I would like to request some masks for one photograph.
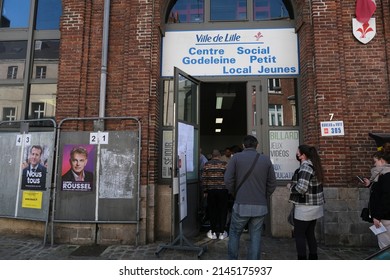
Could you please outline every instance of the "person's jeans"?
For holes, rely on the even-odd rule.
[[[265,216],[252,217],[246,216],[241,216],[233,210],[230,226],[229,232],[228,255],[228,259],[238,259],[239,249],[240,237],[246,224],[248,223],[249,232],[250,236],[250,243],[248,248],[247,259],[252,260],[259,260],[261,257],[261,237],[263,226]]]

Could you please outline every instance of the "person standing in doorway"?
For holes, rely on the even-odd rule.
[[[227,162],[225,163],[229,163],[230,160],[232,155],[232,151],[230,147],[226,147],[224,151],[224,153],[221,157],[221,160]]]
[[[199,169],[200,173],[202,172],[205,164],[206,162],[207,164],[208,160],[204,154],[203,155],[202,150],[200,147],[199,162]]]
[[[306,244],[308,245],[309,253],[308,259],[314,260],[318,259],[317,250],[317,243],[315,235],[315,230],[317,219],[323,217],[323,206],[325,202],[323,190],[323,170],[318,152],[315,147],[303,144],[299,146],[296,154],[297,158],[301,162],[296,182],[288,186],[291,193],[289,199],[295,205],[294,216],[294,235],[296,246],[298,260],[303,260],[307,259]]]
[[[227,233],[225,230],[227,216],[228,202],[228,192],[225,186],[224,179],[224,175],[227,163],[220,160],[221,153],[216,148],[212,153],[212,159],[205,163],[202,174],[202,182],[204,190],[204,195],[207,196],[207,209],[210,220],[210,229],[206,235],[211,239],[216,239],[218,238],[222,240],[227,237]]]
[[[260,245],[264,219],[268,211],[267,201],[274,191],[276,187],[276,178],[274,169],[271,161],[268,156],[258,154],[256,150],[258,143],[257,139],[251,135],[246,135],[243,140],[243,151],[234,155],[227,166],[224,178],[226,186],[229,192],[235,196],[229,231],[228,256],[229,259],[238,259],[240,238],[246,224],[249,226],[250,242],[247,255],[247,259],[260,259],[261,255],[261,250]]]

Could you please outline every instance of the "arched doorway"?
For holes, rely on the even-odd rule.
[[[297,165],[295,158],[295,150],[299,143],[299,99],[297,87],[299,72],[298,44],[295,30],[294,11],[290,1],[233,0],[225,1],[194,0],[171,1],[167,9],[163,31],[162,66],[162,77],[164,85],[164,99],[163,118],[170,115],[169,92],[172,88],[173,67],[178,67],[200,81],[199,102],[199,125],[195,143],[194,154],[198,156],[200,147],[205,155],[216,149],[223,150],[228,147],[240,146],[242,138],[245,134],[255,135],[260,142],[259,152],[269,154],[272,160],[280,182],[290,179]],[[193,184],[199,184],[199,176],[193,179]],[[198,157],[194,156],[194,165],[198,166]],[[185,225],[190,229],[193,223]],[[199,200],[199,192],[194,200]],[[197,213],[198,209],[192,212]]]

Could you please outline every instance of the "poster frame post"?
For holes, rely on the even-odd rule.
[[[47,176],[48,173],[55,173],[55,162],[48,162],[54,172],[49,171],[49,169],[44,169],[46,173],[44,186],[35,190],[33,188],[39,186],[33,183],[28,187],[23,185],[22,174],[21,170],[19,170],[14,215],[8,216],[0,214],[1,217],[7,217],[22,220],[40,221],[45,223],[44,227],[43,246],[45,245],[47,241],[49,222],[51,213],[50,208],[51,198],[53,189],[52,178]],[[53,149],[56,147],[56,136],[57,124],[53,119],[47,118],[40,119],[36,119],[0,121],[0,132],[14,132],[17,139],[21,139],[20,145],[22,149],[21,154],[20,163],[22,163],[23,157],[29,146],[35,147],[31,143],[32,138],[30,133],[37,133],[37,135],[42,135],[42,132],[50,132],[52,133],[50,141],[52,141]],[[41,203],[46,203],[48,208],[38,209],[29,205],[33,209],[30,213],[34,212],[36,216],[25,216],[19,213],[19,207],[25,207],[22,200],[21,193],[27,191],[38,192],[42,193]],[[53,154],[48,157],[53,158],[55,154]],[[26,141],[27,137],[29,140],[27,145]],[[34,175],[35,171],[33,171],[32,176],[38,176]],[[43,212],[41,216],[40,212]]]
[[[180,153],[177,158],[178,163],[177,163],[179,174],[178,178],[179,182],[179,199],[178,204],[180,210],[179,212],[180,216],[179,225],[179,232],[176,238],[169,244],[164,245],[160,245],[155,253],[157,256],[165,249],[197,251],[198,253],[198,259],[207,249],[207,245],[197,246],[191,243],[185,236],[183,232],[183,228],[182,224],[187,215],[187,203],[186,198],[187,194],[186,190],[187,186],[187,176],[186,157],[185,153]]]
[[[97,233],[99,224],[119,223],[124,224],[136,224],[135,242],[137,247],[139,242],[140,220],[140,163],[141,141],[141,122],[138,117],[124,116],[116,117],[95,117],[73,118],[65,118],[59,123],[57,131],[57,138],[56,149],[60,155],[56,157],[54,183],[52,204],[51,235],[51,243],[54,244],[54,228],[57,223],[83,223],[95,225],[95,243],[97,243]],[[132,198],[123,198],[124,202],[127,206],[132,203],[135,203],[134,217],[118,218],[99,218],[99,209],[106,207],[99,202],[100,179],[100,175],[96,175],[95,185],[92,187],[96,190],[92,205],[89,210],[93,211],[93,218],[84,217],[76,219],[63,215],[58,216],[57,206],[59,202],[64,201],[59,195],[61,187],[60,181],[62,180],[60,172],[62,166],[60,162],[60,158],[64,154],[60,154],[61,148],[65,148],[65,146],[89,146],[93,145],[96,146],[96,161],[95,165],[96,169],[94,174],[100,174],[101,138],[106,138],[108,145],[108,133],[133,132],[136,134],[136,142],[137,155],[134,160],[137,164],[135,171],[136,177],[134,184],[136,195]],[[65,123],[74,122],[82,122],[80,123],[93,122],[99,124],[106,120],[123,122],[128,121],[135,122],[128,124],[137,128],[134,130],[115,131],[106,130],[100,131],[101,127],[97,127],[93,126],[93,130],[76,130],[72,129],[68,131]],[[63,133],[78,133],[89,134],[89,144],[81,143],[68,143],[62,139]],[[62,209],[62,215],[65,209]],[[94,144],[90,143],[95,140]]]

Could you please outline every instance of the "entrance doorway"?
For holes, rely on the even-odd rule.
[[[276,162],[283,160],[278,166],[279,173],[287,173],[295,170],[290,162],[294,161],[296,142],[285,143],[289,153],[280,150],[285,147],[280,136],[287,129],[290,134],[297,131],[295,103],[296,89],[294,79],[299,76],[297,35],[295,31],[294,11],[290,1],[260,1],[254,2],[250,0],[241,1],[243,5],[238,5],[233,1],[229,7],[212,5],[213,0],[198,1],[198,5],[195,9],[191,0],[169,0],[165,6],[165,25],[163,26],[161,75],[164,79],[164,91],[162,127],[164,137],[161,144],[163,152],[161,159],[162,165],[162,182],[175,185],[175,181],[170,182],[172,170],[169,154],[170,144],[175,145],[175,139],[170,133],[175,130],[176,123],[172,121],[178,112],[173,110],[174,104],[172,96],[174,89],[170,80],[174,75],[173,69],[177,67],[200,82],[195,100],[183,96],[183,107],[189,115],[196,112],[193,141],[187,144],[194,144],[194,171],[198,166],[199,147],[204,154],[209,154],[215,148],[220,150],[235,145],[241,146],[243,135],[250,134],[256,136],[260,144],[257,152],[271,155]],[[187,194],[190,213],[183,223],[184,230],[195,229],[194,219],[189,219],[198,212],[190,207],[199,203],[199,196]],[[199,172],[188,172],[187,182],[192,186],[200,183]],[[279,78],[288,79],[295,85],[291,88],[283,85]],[[217,110],[217,100],[222,101],[221,108]],[[272,151],[272,147],[278,150]]]
[[[274,164],[278,180],[286,180],[291,178],[290,173],[294,171],[297,163],[294,156],[300,138],[291,139],[286,136],[298,135],[298,116],[296,103],[297,97],[297,82],[295,78],[284,78],[259,77],[245,81],[235,81],[201,82],[200,86],[199,119],[199,145],[204,155],[210,154],[214,148],[223,152],[225,148],[237,145],[241,147],[243,137],[248,134],[254,135],[259,142],[258,152],[268,155]],[[266,216],[265,225],[265,235],[271,234],[270,216]],[[201,227],[207,228],[206,224]]]
[[[230,147],[234,145],[241,145],[242,139],[245,135],[250,134],[258,138],[259,143],[258,152],[272,155],[270,145],[270,131],[291,130],[296,130],[299,125],[299,120],[297,102],[297,78],[282,78],[258,77],[257,79],[242,81],[202,82],[200,85],[200,122],[199,126],[200,136],[199,142],[204,154],[209,153],[214,149],[218,149],[222,150],[226,147]]]
[[[200,145],[204,154],[211,153],[214,148],[223,151],[225,147],[230,147],[236,145],[241,145],[243,136],[247,134],[247,113],[246,82],[224,82],[220,83],[201,83],[200,92]]]

